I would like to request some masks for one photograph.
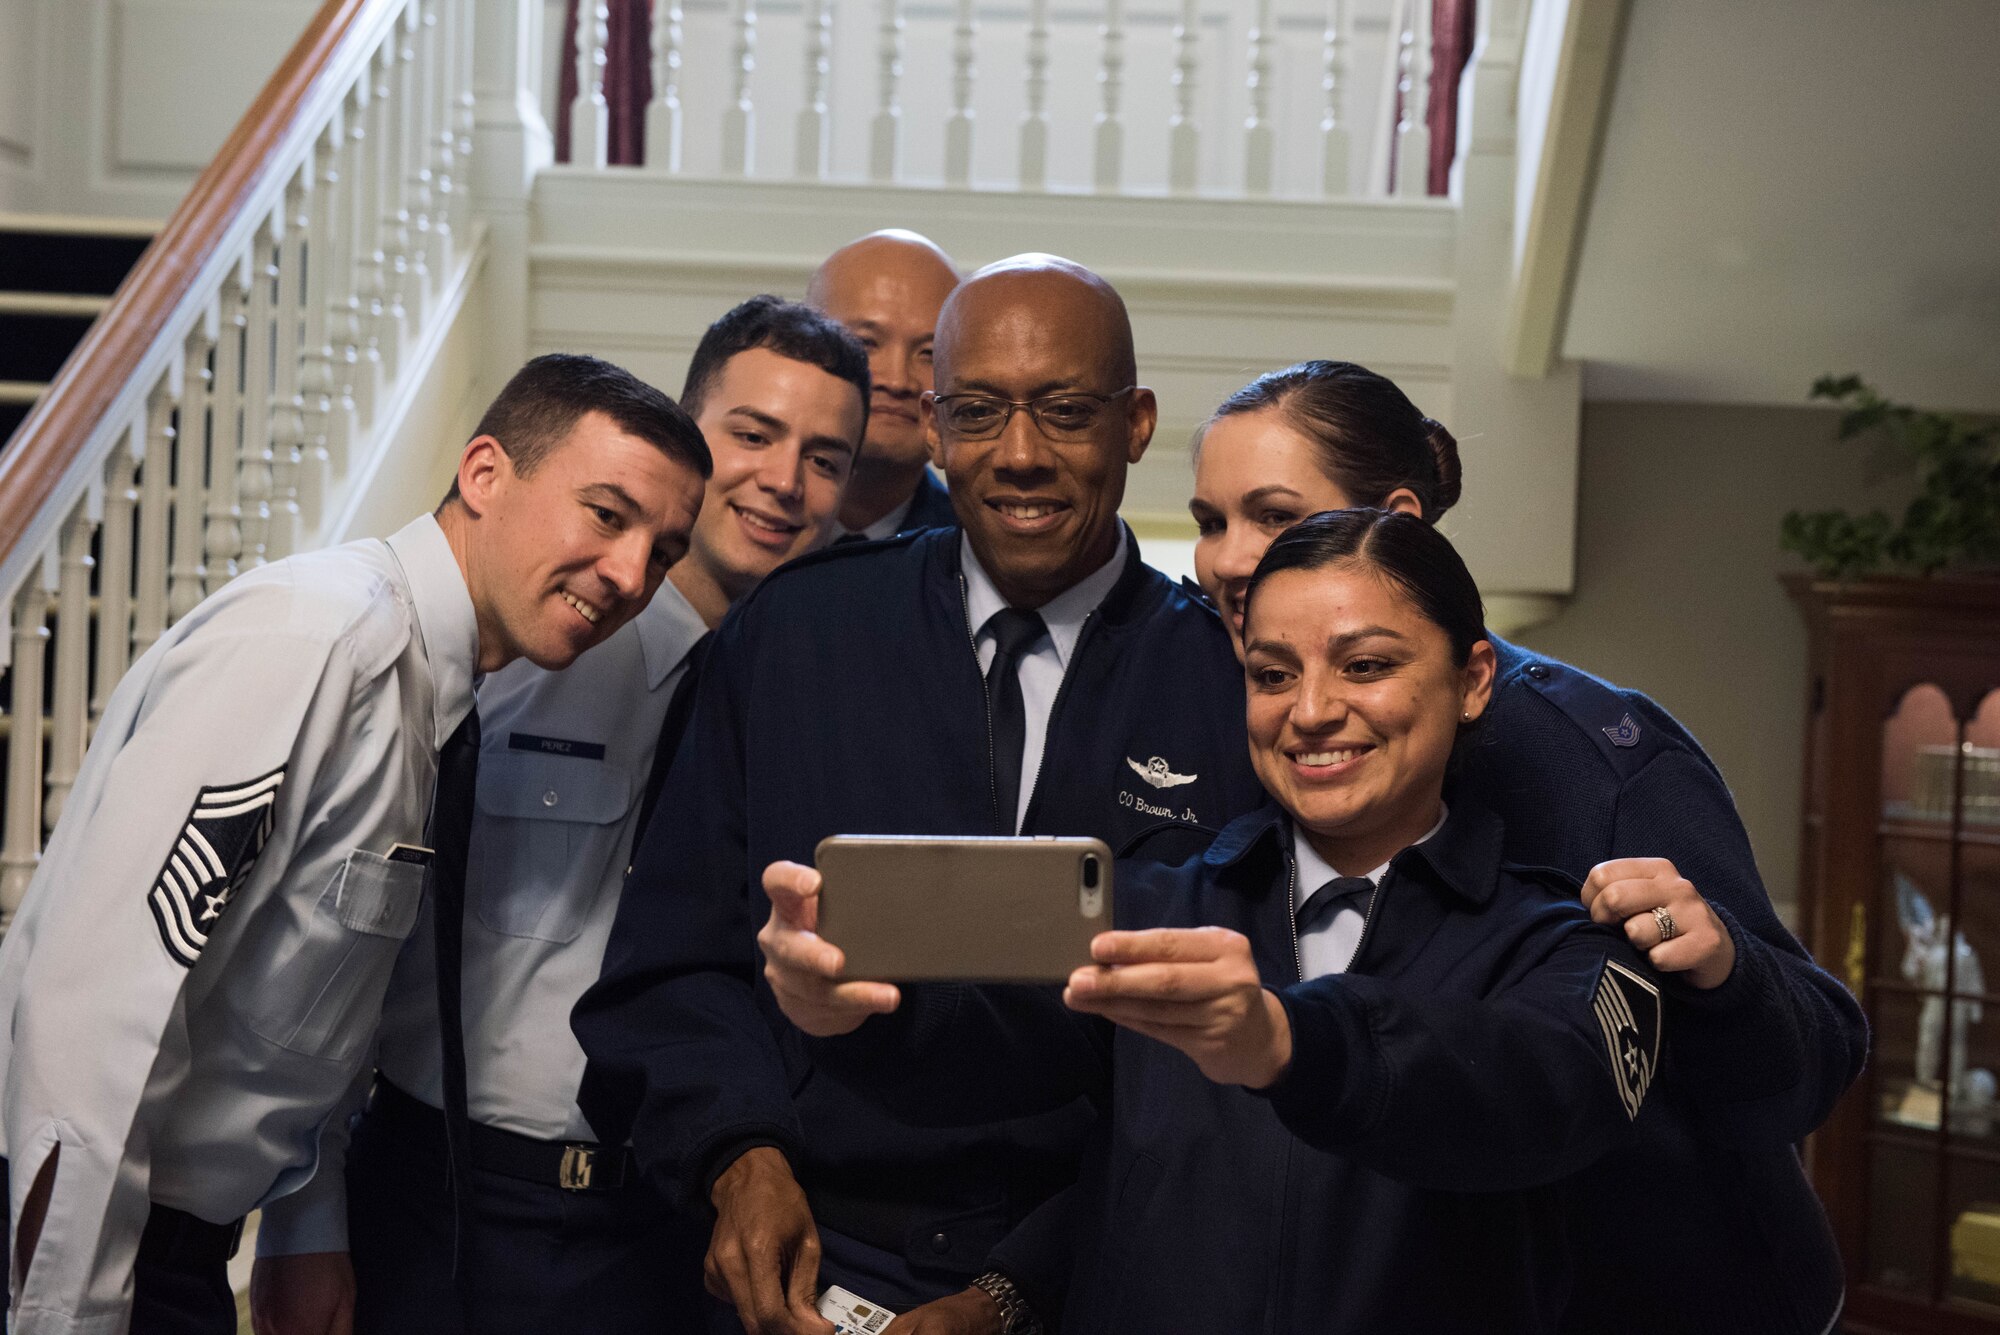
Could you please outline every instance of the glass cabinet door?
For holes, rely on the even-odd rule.
[[[1971,718],[1959,718],[1943,690],[1925,683],[1908,690],[1883,725],[1876,946],[1868,980],[1873,1028],[1874,1113],[1867,1139],[1867,1222],[1862,1269],[1869,1285],[1921,1301],[2000,1316],[2000,689],[1987,695]]]

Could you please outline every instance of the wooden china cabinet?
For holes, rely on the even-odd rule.
[[[1848,1332],[2000,1332],[2000,577],[1875,578],[1837,583],[1800,576],[1786,581],[1810,628],[1810,668],[1801,885],[1803,925],[1815,955],[1861,997],[1873,1032],[1869,1067],[1813,1142],[1810,1168],[1839,1240],[1848,1275]]]

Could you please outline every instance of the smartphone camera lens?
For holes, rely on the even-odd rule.
[[[1087,889],[1094,889],[1098,887],[1100,879],[1099,860],[1093,855],[1085,855],[1082,860],[1082,884]]]

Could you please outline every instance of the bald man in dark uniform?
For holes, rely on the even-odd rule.
[[[1141,457],[1157,419],[1153,392],[1137,384],[1130,325],[1118,293],[1088,269],[1036,254],[982,269],[949,298],[937,328],[937,395],[923,399],[927,437],[961,526],[838,549],[797,561],[764,581],[717,633],[689,732],[661,795],[661,812],[637,858],[599,980],[572,1018],[590,1061],[581,1104],[602,1139],[630,1137],[646,1173],[717,1213],[708,1259],[710,1287],[733,1301],[748,1331],[827,1333],[813,1309],[817,1283],[832,1282],[899,1312],[898,1330],[1019,1332],[1060,1304],[1048,1203],[1072,1180],[1093,1114],[1083,1102],[1040,1117],[947,1129],[903,1123],[862,1092],[814,1072],[806,1043],[781,1017],[762,978],[754,934],[769,913],[760,878],[772,861],[807,861],[830,833],[1089,835],[1119,849],[1145,831],[1147,855],[1178,862],[1261,798],[1242,729],[1240,671],[1218,618],[1143,561],[1117,513],[1128,467]],[[1184,776],[1168,812],[1138,775],[1157,762]]]
[[[882,538],[905,532],[957,523],[944,487],[928,467],[929,451],[920,414],[922,396],[934,388],[934,340],[941,310],[960,279],[950,256],[929,239],[908,230],[891,229],[872,233],[834,251],[815,273],[808,288],[807,303],[846,326],[867,348],[873,387],[867,437],[852,474],[840,517],[844,538]]]

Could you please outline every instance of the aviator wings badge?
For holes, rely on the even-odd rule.
[[[1173,773],[1164,758],[1155,755],[1144,763],[1128,758],[1127,763],[1144,781],[1157,789],[1163,789],[1180,786],[1194,782],[1199,775]]]

